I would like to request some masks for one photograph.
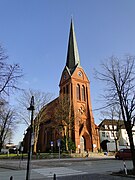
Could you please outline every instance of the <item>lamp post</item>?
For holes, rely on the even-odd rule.
[[[24,134],[24,136],[21,146],[22,159],[21,157],[22,161],[23,159],[23,157],[24,145],[25,147],[24,143],[25,139],[24,141],[25,135],[25,130],[23,136]]]
[[[27,169],[26,180],[29,180],[30,178],[30,169],[31,171],[30,166],[31,162],[32,148],[32,144],[33,130],[33,121],[34,107],[34,96],[31,97],[30,107],[26,109],[30,111],[31,111],[31,119],[30,130],[29,143],[28,158],[27,165]]]

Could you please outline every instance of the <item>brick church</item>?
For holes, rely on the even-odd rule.
[[[58,140],[63,138],[66,131],[71,141],[75,144],[75,152],[91,151],[96,152],[100,147],[98,128],[95,123],[92,110],[90,91],[90,83],[88,78],[81,66],[77,43],[75,34],[73,21],[71,21],[68,46],[66,64],[63,70],[60,81],[59,85],[60,89],[59,93],[59,97],[54,100],[48,104],[42,109],[40,113],[42,118],[37,145],[37,149],[41,152],[46,152],[50,149],[57,149],[58,144]],[[62,128],[58,128],[57,124],[59,120],[57,112],[56,116],[56,108],[59,112],[61,108],[60,103],[60,99],[66,95],[68,98],[68,103],[67,108],[65,105],[65,109],[69,108],[69,112],[64,112],[62,116],[62,110],[61,113],[61,117],[63,117],[62,121]],[[27,138],[27,133],[24,139],[24,149],[26,150],[28,145]],[[70,121],[72,123],[67,123]],[[68,122],[67,121],[68,118]]]

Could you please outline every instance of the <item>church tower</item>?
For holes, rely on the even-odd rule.
[[[78,152],[80,151],[82,152],[87,150],[90,151],[96,151],[99,147],[99,139],[98,135],[94,121],[92,110],[90,92],[90,84],[89,80],[80,64],[80,59],[77,44],[76,38],[75,34],[73,21],[71,19],[70,31],[69,38],[67,55],[66,64],[62,73],[62,74],[59,86],[60,86],[60,95],[65,94],[67,94],[72,102],[73,109],[74,115],[74,120],[73,124],[74,126],[74,130],[72,134],[72,139],[75,143]]]
[[[98,131],[98,127],[95,125],[92,111],[90,91],[90,84],[89,80],[81,66],[79,54],[75,34],[73,21],[71,20],[69,39],[66,63],[62,73],[61,78],[59,85],[60,89],[59,97],[50,102],[41,109],[37,117],[40,117],[41,122],[40,127],[37,145],[37,150],[40,150],[40,152],[46,152],[54,149],[56,150],[58,146],[58,140],[66,135],[64,134],[67,133],[69,138],[75,143],[76,148],[76,152],[93,151],[97,151],[100,147]],[[65,111],[64,114],[67,118],[67,121],[64,122],[64,127],[62,131],[57,127],[57,123],[56,112],[59,107],[60,100],[62,96],[62,103],[66,102],[66,98],[63,102],[64,96],[67,97],[68,103],[64,110],[68,111],[68,115]],[[24,152],[28,152],[30,131],[29,127],[23,141],[24,148]],[[60,114],[62,118],[64,117]],[[58,126],[60,125],[58,122]]]

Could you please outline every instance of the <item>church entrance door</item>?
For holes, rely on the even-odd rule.
[[[83,153],[85,149],[85,140],[83,136],[80,138],[80,147],[81,153]]]

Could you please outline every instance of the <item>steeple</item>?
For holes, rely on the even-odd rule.
[[[66,63],[66,67],[69,71],[71,75],[72,75],[72,74],[77,66],[80,66],[80,60],[78,50],[76,39],[74,28],[73,20],[71,19],[70,31],[69,38],[68,47],[67,58]]]

